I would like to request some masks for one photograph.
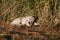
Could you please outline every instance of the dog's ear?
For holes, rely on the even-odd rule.
[[[36,19],[34,20],[38,20],[38,16],[32,16]]]
[[[34,22],[37,22],[38,18],[38,16],[32,16],[35,18]]]

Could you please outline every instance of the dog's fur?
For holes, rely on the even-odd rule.
[[[36,20],[38,19],[38,17],[32,16],[24,16],[26,17],[20,17],[15,19],[11,22],[11,26],[12,25],[22,26],[20,25],[32,26],[35,22],[36,24]]]

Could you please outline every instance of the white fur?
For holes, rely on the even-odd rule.
[[[21,24],[20,25],[21,21],[21,18],[18,18],[14,19],[11,23],[11,25],[16,25],[20,26]]]
[[[38,23],[34,23],[35,26],[40,25]]]
[[[14,19],[11,23],[11,25],[15,25],[20,26],[22,25],[31,26],[35,19],[33,16],[27,16],[25,17],[21,17]],[[30,23],[31,24],[28,23],[29,21]]]

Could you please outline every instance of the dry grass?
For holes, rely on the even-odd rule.
[[[0,34],[3,34],[1,35],[3,36],[0,35],[0,40],[5,40],[6,39],[6,35],[11,37],[9,39],[10,40],[60,40],[60,14],[59,16],[60,12],[59,13],[60,9],[60,0],[54,0],[56,1],[52,0],[0,0]],[[12,26],[8,24],[12,22],[11,21],[15,18],[23,16],[27,16],[28,15],[34,16],[33,15],[40,17],[39,18],[38,22],[41,24],[38,26],[33,26],[33,25],[30,27],[28,27],[24,26],[26,27],[22,26],[20,27],[16,26]],[[7,40],[8,40],[8,38],[7,36]]]

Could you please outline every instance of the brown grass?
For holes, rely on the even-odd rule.
[[[4,40],[7,39],[8,40],[8,37],[5,36],[10,36],[10,40],[60,40],[60,14],[59,16],[60,12],[60,1],[58,0],[53,1],[55,0],[0,0],[0,34],[3,34],[1,35],[3,36],[0,35],[0,40]],[[41,25],[37,26],[33,26],[33,25],[30,27],[28,27],[24,26],[26,27],[22,26],[11,26],[10,24],[13,19],[19,17],[24,16],[28,16],[26,15],[37,16],[39,17],[38,23]],[[55,20],[56,19],[58,20]]]

